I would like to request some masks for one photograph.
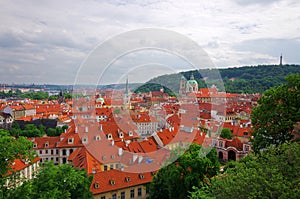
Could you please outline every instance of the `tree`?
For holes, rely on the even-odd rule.
[[[211,180],[210,184],[204,187],[196,188],[194,192],[191,193],[191,199],[203,199],[222,198],[226,199],[237,198],[243,199],[248,198],[299,198],[300,192],[299,184],[300,173],[299,175],[300,165],[300,143],[292,143],[286,144],[286,143],[277,147],[273,146],[268,147],[266,151],[261,152],[257,154],[251,154],[237,162],[231,162],[226,165],[224,174],[215,177]]]
[[[223,128],[220,135],[221,139],[222,138],[231,140],[233,137],[231,130],[228,128]]]
[[[211,177],[217,174],[219,170],[220,164],[217,158],[216,150],[212,149],[205,157],[199,157],[206,150],[199,145],[192,144],[186,152],[176,160],[176,162],[168,165],[159,170],[154,177],[152,182],[149,187],[150,187],[150,197],[151,199],[186,198],[193,186],[201,187],[205,184],[205,180],[207,177]]]
[[[70,199],[77,199],[82,198],[84,199],[93,198],[93,195],[90,191],[90,187],[92,180],[92,176],[88,176],[85,170],[79,170],[78,168],[74,168],[67,164],[56,166],[52,162],[48,162],[42,166],[40,171],[34,179],[24,182],[22,186],[18,187],[8,198],[22,198],[53,199],[59,198]]]
[[[8,131],[1,129],[0,130],[0,198],[6,198],[5,195],[10,191],[5,185],[6,180],[9,178],[8,174],[11,170],[11,166],[12,162],[16,159],[25,159],[29,160],[33,159],[35,153],[32,149],[33,145],[32,142],[21,136],[17,138],[10,136]]]
[[[258,151],[265,148],[270,145],[278,145],[289,141],[293,138],[292,133],[295,124],[300,121],[300,77],[297,73],[296,75],[291,75],[286,78],[287,83],[277,87],[267,90],[259,100],[259,105],[255,107],[252,113],[253,134],[254,138],[252,141],[252,147],[254,151]]]
[[[52,128],[48,128],[47,131],[47,136],[57,136],[57,132],[56,129]]]
[[[21,158],[26,159],[28,158],[31,159],[35,153],[31,150],[33,146],[32,142],[21,136],[17,138],[10,136],[8,131],[1,129],[0,130],[0,176],[6,175],[8,171],[9,171],[11,162],[12,162],[16,159]]]
[[[31,137],[39,137],[43,135],[43,131],[42,133],[41,130],[37,128],[34,124],[26,124],[24,129],[21,133],[22,136]]]

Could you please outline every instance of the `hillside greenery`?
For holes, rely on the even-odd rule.
[[[152,79],[146,83],[142,86],[135,89],[135,93],[146,91],[158,91],[162,86],[170,90],[175,93],[178,93],[179,89],[179,85],[181,77],[184,76],[186,80],[189,80],[191,75],[193,74],[195,79],[198,83],[200,88],[210,87],[210,85],[214,85],[220,88],[224,87],[226,92],[235,93],[261,93],[268,89],[272,87],[278,86],[285,83],[285,77],[291,74],[300,74],[300,65],[260,65],[256,66],[248,66],[231,68],[221,69],[202,69],[198,71],[190,71],[182,72],[175,74],[163,75]],[[163,85],[159,87],[149,83],[153,83]],[[222,80],[224,81],[217,81]]]

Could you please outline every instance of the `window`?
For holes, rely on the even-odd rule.
[[[112,163],[110,166],[110,169],[114,169],[114,165]]]
[[[223,142],[221,141],[219,141],[219,147],[223,147]]]
[[[113,185],[115,185],[115,181],[114,180],[110,180],[110,184]]]
[[[121,192],[121,199],[125,199],[125,192]]]
[[[104,196],[102,196],[101,199],[106,199],[106,197]]]
[[[51,154],[52,156],[54,152],[52,151],[54,150],[51,150]]]
[[[133,189],[131,190],[130,191],[130,198],[134,198],[134,189]]]
[[[63,151],[63,155],[66,155],[66,149],[63,149],[62,153]]]
[[[59,150],[56,150],[56,154],[58,155],[59,154]]]
[[[107,165],[104,165],[104,171],[107,171],[108,168]]]
[[[249,151],[249,146],[247,144],[245,147],[245,151]]]
[[[142,188],[138,188],[138,196],[141,197],[142,195]]]
[[[116,199],[117,198],[116,193],[114,194],[112,194],[112,199]]]
[[[144,179],[144,175],[143,174],[139,174],[140,179]]]
[[[45,153],[48,154],[48,150],[46,150]]]

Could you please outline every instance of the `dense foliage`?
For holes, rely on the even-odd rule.
[[[253,110],[252,114],[253,134],[254,138],[252,141],[252,148],[256,151],[263,149],[270,145],[278,145],[290,141],[293,137],[292,132],[296,123],[300,121],[300,77],[297,73],[297,75],[291,75],[286,78],[287,83],[281,85],[267,90],[259,100],[259,105]]]
[[[195,79],[198,83],[200,88],[207,87],[205,83],[215,84],[218,88],[222,88],[221,82],[215,81],[213,77],[219,74],[223,81],[225,87],[225,91],[233,93],[261,93],[268,89],[272,87],[277,86],[285,82],[285,76],[292,74],[300,74],[300,65],[285,65],[281,66],[277,65],[261,65],[257,66],[247,66],[243,67],[212,70],[202,69],[198,71],[190,71],[178,73],[179,74],[164,75],[154,78],[146,83],[154,83],[162,85],[169,89],[174,93],[178,93],[179,89],[179,83],[182,75],[188,80],[193,73]],[[155,90],[152,84],[148,84],[147,88],[143,87],[144,90]],[[204,81],[203,78],[208,76],[212,77],[211,80]],[[139,92],[141,91],[138,87],[135,92]],[[219,79],[219,77],[215,77],[215,79]]]
[[[0,198],[5,198],[5,196],[8,191],[7,187],[5,186],[4,185],[8,177],[7,174],[12,171],[10,165],[15,159],[24,159],[31,160],[34,156],[35,153],[31,150],[33,146],[32,142],[28,140],[24,137],[20,137],[16,138],[10,136],[8,131],[1,129],[0,130]]]
[[[31,150],[33,146],[32,142],[21,136],[22,137],[15,138],[9,135],[9,132],[5,130],[1,129],[0,130],[0,176],[1,176],[5,175],[8,171],[10,167],[9,166],[12,161],[18,158],[28,159],[32,158],[34,154]]]
[[[174,198],[181,199],[185,198],[192,189],[193,186],[201,187],[206,183],[205,180],[206,177],[211,177],[217,174],[221,165],[218,161],[216,152],[213,148],[205,157],[200,156],[205,151],[200,145],[192,144],[189,149],[174,162],[159,170],[154,177],[152,182],[150,185],[150,199],[172,199]]]
[[[163,87],[164,93],[166,93],[170,96],[175,96],[175,95],[171,90],[166,87],[159,84],[153,83],[146,83],[148,84],[144,84],[140,86],[136,91],[135,89],[136,94],[138,92],[142,93],[146,93],[152,91],[160,91]]]
[[[220,137],[223,138],[231,140],[233,137],[231,130],[228,128],[223,128],[221,132]]]
[[[88,176],[85,170],[81,170],[74,168],[67,164],[56,166],[51,162],[44,164],[39,171],[34,179],[24,182],[23,185],[10,192],[5,198],[29,198],[44,199],[55,199],[59,198],[70,199],[83,199],[94,198],[90,190],[90,185],[92,181],[92,176]]]
[[[0,98],[8,98],[12,97],[17,98],[26,98],[36,100],[45,100],[47,99],[52,100],[56,100],[58,99],[58,95],[56,95],[48,96],[50,95],[46,92],[40,92],[42,91],[36,92],[31,92],[23,93],[19,90],[18,89],[14,92],[11,91],[13,90],[8,91],[7,93],[3,91],[0,92]],[[72,94],[70,93],[64,93],[64,97],[67,99],[72,98]]]
[[[251,198],[285,198],[294,199],[299,198],[300,194],[300,147],[299,143],[292,143],[288,144],[284,144],[277,147],[273,146],[270,147],[265,151],[258,154],[251,154],[237,162],[231,162],[227,164],[224,174],[215,177],[211,180],[210,185],[196,189],[191,195],[190,199],[207,199],[218,198],[227,199],[238,198],[242,199]]]
[[[34,124],[25,124],[23,129],[21,128],[17,122],[13,122],[12,128],[10,130],[10,135],[18,137],[18,136],[31,137],[40,137],[44,135],[51,136],[59,136],[62,132],[63,134],[64,130],[68,128],[67,124],[61,127],[51,128],[46,128],[44,125],[40,124],[37,126]]]

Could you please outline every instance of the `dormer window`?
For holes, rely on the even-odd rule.
[[[144,175],[143,174],[139,174],[139,178],[142,179],[144,179]]]
[[[37,148],[37,144],[35,142],[33,145],[33,148]]]
[[[116,156],[113,154],[112,156],[111,154],[111,159],[113,159],[114,160]]]
[[[89,143],[88,142],[88,138],[87,137],[83,137],[82,139],[82,143],[85,144]]]
[[[100,141],[101,139],[101,137],[99,135],[95,135],[97,136],[94,136],[94,138],[96,141]]]
[[[47,147],[49,147],[49,142],[46,142],[44,146]]]
[[[108,140],[111,140],[112,138],[112,134],[108,134],[107,137]]]
[[[74,142],[74,138],[68,138],[68,144],[73,144]]]
[[[133,132],[131,131],[128,132],[129,136],[133,136]]]
[[[110,180],[110,184],[113,185],[115,185],[115,180]]]
[[[130,177],[125,177],[125,181],[128,182],[130,182],[131,178],[130,180]]]
[[[94,188],[97,189],[101,188],[100,187],[99,182],[95,182],[94,184]]]
[[[123,132],[120,132],[119,135],[120,138],[123,138],[124,136]]]

